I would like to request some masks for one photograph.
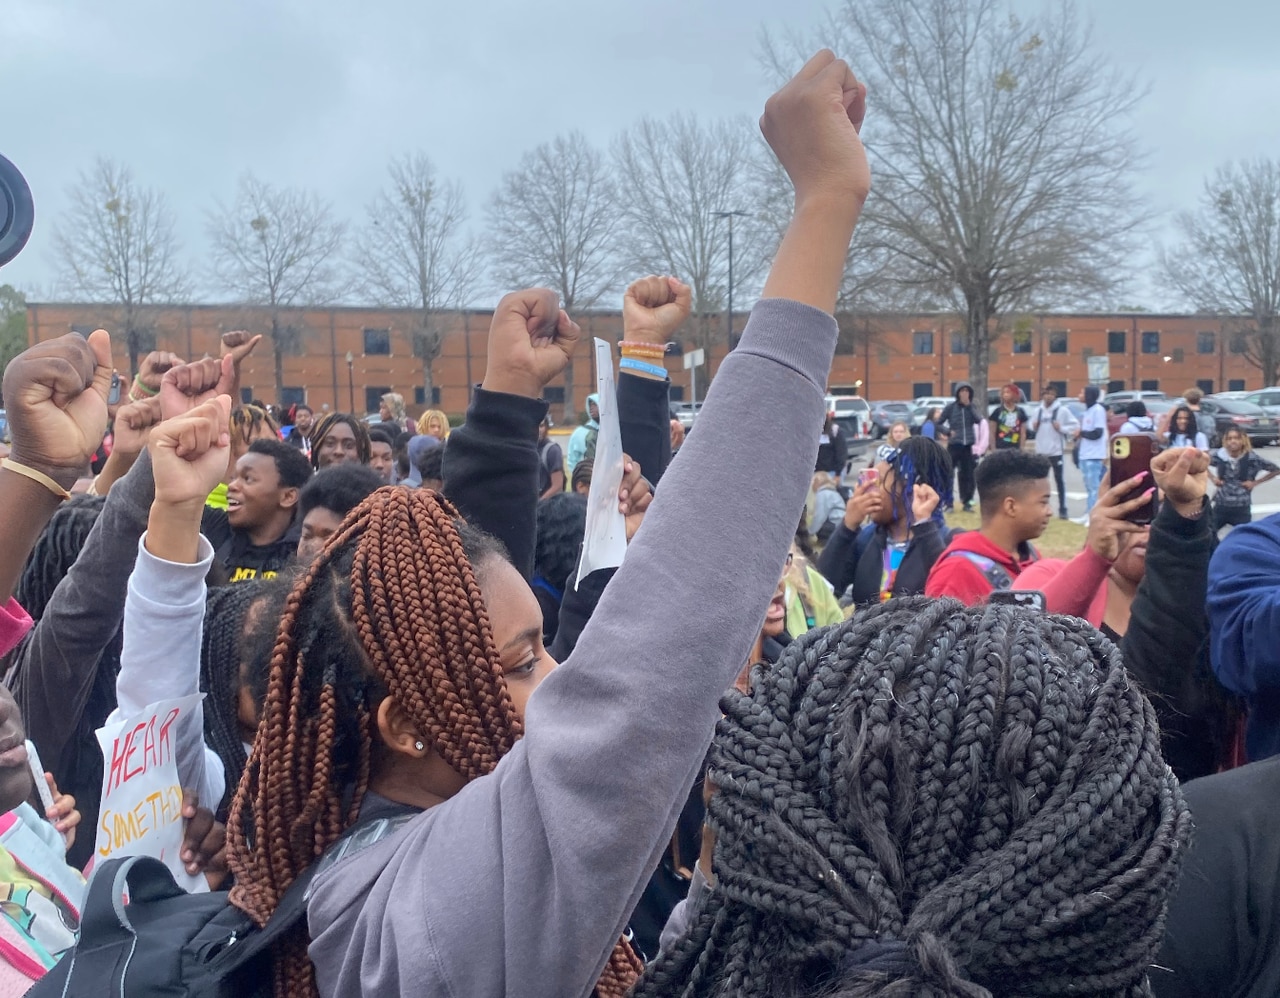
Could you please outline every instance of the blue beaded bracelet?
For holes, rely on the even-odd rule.
[[[624,370],[631,370],[641,372],[665,379],[669,376],[665,367],[633,358],[625,357],[620,360],[620,368]]]

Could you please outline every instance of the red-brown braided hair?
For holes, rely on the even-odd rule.
[[[262,926],[291,884],[355,821],[368,786],[373,748],[371,718],[383,696],[391,695],[435,751],[468,780],[490,773],[522,734],[522,725],[507,690],[482,594],[451,504],[431,491],[384,487],[358,505],[289,592],[277,634],[259,731],[232,805],[228,831],[228,859],[236,881],[230,900]],[[286,940],[275,959],[276,998],[314,998],[318,993],[304,929]],[[628,944],[619,941],[595,989],[600,998],[623,998],[643,968]]]

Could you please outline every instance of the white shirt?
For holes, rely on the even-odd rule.
[[[1046,409],[1043,403],[1038,406],[1030,421],[1030,428],[1035,434],[1035,452],[1041,455],[1058,457],[1064,454],[1064,438],[1076,428],[1075,420],[1069,409],[1058,400],[1051,406]]]
[[[1099,439],[1091,439],[1081,436],[1078,446],[1078,456],[1080,460],[1106,460],[1108,449],[1107,415],[1104,407],[1097,403],[1085,411],[1081,424],[1081,433],[1098,429],[1103,430]]]

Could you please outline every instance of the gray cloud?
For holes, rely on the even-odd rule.
[[[349,5],[328,0],[172,5],[153,0],[6,0],[0,81],[0,150],[27,174],[37,199],[38,227],[26,252],[3,272],[3,280],[41,293],[52,289],[51,231],[77,170],[100,154],[128,163],[142,180],[165,191],[178,215],[187,257],[199,266],[205,209],[217,198],[228,198],[244,169],[276,183],[304,185],[332,200],[340,215],[357,220],[392,155],[420,148],[466,187],[475,219],[500,176],[527,148],[573,127],[602,144],[641,115],[690,110],[709,116],[759,112],[769,89],[756,60],[757,36],[763,23],[804,31],[819,24],[828,6],[815,0],[662,0],[642,6],[572,0],[481,0],[447,5],[388,0]],[[1226,159],[1280,154],[1280,68],[1273,51],[1280,30],[1280,6],[1261,0],[1194,4],[1186,0],[1087,0],[1081,7],[1094,20],[1099,48],[1151,85],[1133,125],[1151,156],[1140,187],[1158,210],[1190,206],[1206,173]],[[1143,260],[1134,293],[1160,305]],[[1153,242],[1168,232],[1163,222],[1153,233]]]

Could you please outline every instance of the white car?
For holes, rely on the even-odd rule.
[[[835,414],[837,424],[854,437],[868,438],[872,433],[872,421],[870,405],[865,398],[855,395],[826,395],[826,412]]]
[[[914,399],[913,404],[918,407],[933,408],[935,407],[940,409],[944,408],[949,404],[955,400],[951,397],[935,396],[924,396]]]

